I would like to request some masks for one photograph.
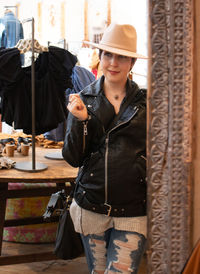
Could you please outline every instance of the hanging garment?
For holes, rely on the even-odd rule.
[[[1,18],[0,19],[0,46],[2,47],[9,48],[14,47],[19,40],[24,38],[24,33],[22,24],[20,21],[14,14],[11,10],[7,9],[6,10],[3,17]],[[21,60],[21,63],[24,64],[24,55],[22,55],[20,56]]]
[[[78,59],[68,51],[54,46],[50,46],[49,51],[40,53],[35,62],[35,131],[36,135],[41,134],[57,127],[60,122],[64,121],[67,115],[65,91],[68,88],[72,88],[71,76],[72,70]],[[27,67],[21,67],[20,53],[17,48],[12,48],[10,49],[0,49],[0,95],[2,99],[2,121],[3,121],[12,126],[14,121],[14,129],[22,129],[25,134],[32,134],[32,113],[31,98],[32,94],[31,83],[31,66]]]
[[[73,87],[74,88],[68,88],[66,91],[66,99],[68,104],[68,100],[69,94],[73,93],[77,93],[83,89],[88,85],[94,81],[95,81],[95,77],[90,71],[83,67],[79,66],[75,66],[72,70],[72,74],[71,76]],[[45,138],[51,140],[58,142],[64,140],[66,126],[65,122],[63,122],[59,124],[58,127],[52,130],[45,133],[44,134]]]
[[[2,18],[0,18],[0,41],[1,47],[10,48],[10,47],[14,47],[19,40],[24,38],[23,29],[22,24],[14,14],[12,11],[8,10],[7,10]]]
[[[72,79],[73,87],[74,92],[78,92],[85,88],[88,85],[94,81],[95,81],[95,76],[87,69],[83,67],[79,66],[75,66],[73,69],[72,75]]]

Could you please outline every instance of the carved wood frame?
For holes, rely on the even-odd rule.
[[[190,168],[191,170],[192,150],[191,138],[192,134],[192,93],[193,89],[192,82],[193,54],[193,0],[149,0],[149,46],[150,60],[149,64],[148,127],[148,142],[147,146],[148,162],[148,244],[148,263],[147,272],[153,274],[161,274],[180,273],[188,257],[190,251],[191,235],[190,225],[191,217],[191,204],[190,199],[191,191]]]

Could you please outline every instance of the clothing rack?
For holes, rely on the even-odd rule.
[[[32,24],[32,50],[31,69],[31,80],[32,104],[32,162],[22,162],[16,163],[15,168],[16,169],[21,171],[34,172],[38,172],[47,169],[47,167],[45,164],[36,162],[35,159],[35,68],[34,55],[35,51],[34,46],[34,18],[27,18],[29,19],[25,19],[22,23],[30,22],[31,20]]]
[[[55,43],[55,44],[62,44],[64,49],[68,49],[68,43],[66,42],[66,39],[64,38],[59,40],[58,42]],[[51,41],[48,41],[48,46],[50,46],[50,45],[52,43]],[[53,43],[54,44],[54,43]]]

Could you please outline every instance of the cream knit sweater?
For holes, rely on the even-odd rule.
[[[73,221],[76,232],[78,232],[85,235],[102,233],[108,229],[113,227],[118,230],[122,230],[126,231],[137,232],[144,235],[146,238],[147,236],[147,218],[146,216],[134,217],[112,217],[102,214],[92,212],[84,209],[78,206],[74,199],[70,207],[70,214]]]

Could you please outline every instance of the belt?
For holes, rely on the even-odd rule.
[[[101,205],[93,204],[83,204],[83,207],[88,210],[98,213],[103,214],[109,216],[117,217],[120,216],[125,216],[126,211],[124,207],[118,206],[116,206],[110,205],[106,203],[104,204],[99,204]]]
[[[106,203],[102,204],[94,204],[88,201],[88,200],[85,196],[80,197],[79,195],[75,195],[75,197],[74,197],[79,206],[87,210],[113,217],[135,217],[142,216],[146,215],[146,201],[141,201],[134,205],[133,204],[129,205],[123,205],[125,206],[119,205],[111,205]]]

